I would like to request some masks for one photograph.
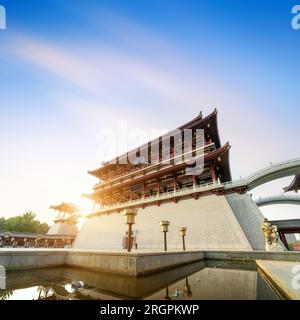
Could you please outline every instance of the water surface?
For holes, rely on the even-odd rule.
[[[202,261],[182,267],[144,277],[137,278],[75,269],[66,267],[56,268],[50,268],[12,272],[7,272],[6,290],[0,290],[0,299],[5,300],[97,300],[120,299],[195,300],[206,300],[210,299],[217,300],[253,300],[278,299],[278,297],[258,273],[255,263],[239,263],[220,261]]]

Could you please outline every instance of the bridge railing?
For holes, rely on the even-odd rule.
[[[277,195],[273,196],[265,197],[260,197],[254,201],[258,205],[269,205],[278,203],[287,204],[295,204],[300,205],[300,196],[294,195]]]
[[[257,171],[250,175],[244,178],[239,179],[224,183],[224,187],[229,187],[235,185],[240,185],[244,184],[246,185],[248,184],[257,178],[275,170],[281,167],[285,167],[286,166],[291,167],[294,165],[292,164],[299,165],[300,167],[300,158],[290,160],[281,162],[275,164],[271,163],[269,166]]]

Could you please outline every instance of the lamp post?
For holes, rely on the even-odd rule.
[[[160,224],[161,228],[161,232],[165,233],[164,234],[164,251],[167,251],[167,235],[168,229],[170,222],[168,221],[161,221]]]
[[[187,228],[185,227],[181,227],[179,230],[180,234],[182,238],[183,244],[183,251],[184,251],[186,250],[185,241],[186,232]]]
[[[126,218],[126,223],[128,226],[128,237],[127,252],[131,252],[132,242],[132,225],[135,224],[135,217],[137,214],[135,209],[129,208],[127,209],[125,209],[124,214]]]

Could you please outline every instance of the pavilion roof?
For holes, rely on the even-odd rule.
[[[300,190],[300,174],[296,174],[294,178],[290,185],[284,188],[284,192],[295,191],[295,192],[299,190]]]
[[[54,205],[50,206],[50,209],[52,209],[56,211],[72,214],[79,211],[79,207],[71,203],[67,203],[63,202],[62,203],[58,205]]]

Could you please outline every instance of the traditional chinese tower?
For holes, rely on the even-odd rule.
[[[77,226],[76,225],[76,221],[69,219],[69,217],[79,211],[78,207],[71,203],[66,203],[62,202],[62,203],[58,205],[54,205],[50,206],[50,209],[54,209],[57,214],[53,221],[54,221],[54,225],[50,228],[47,234],[49,235],[68,236],[76,236],[78,232]]]
[[[260,225],[263,218],[257,208],[251,208],[253,202],[243,189],[225,191],[224,184],[232,179],[229,161],[230,143],[222,145],[218,131],[217,110],[214,110],[210,115],[203,117],[202,113],[192,120],[176,129],[182,132],[186,129],[192,129],[192,150],[195,154],[197,129],[204,130],[203,152],[204,164],[200,174],[194,175],[187,174],[188,163],[164,163],[162,155],[165,151],[163,144],[164,136],[160,137],[141,146],[104,164],[100,168],[88,172],[99,180],[94,187],[93,193],[83,195],[95,202],[95,211],[91,213],[76,238],[74,247],[83,248],[112,249],[122,249],[122,243],[126,229],[123,213],[124,209],[131,208],[137,209],[136,223],[134,227],[134,238],[138,248],[154,250],[162,248],[162,239],[159,227],[159,221],[164,220],[170,221],[170,230],[168,235],[169,249],[180,248],[181,242],[178,229],[183,226],[187,227],[187,247],[191,249],[225,249],[242,250],[263,249],[264,245],[263,237],[260,233]],[[128,159],[133,155],[143,155],[146,148],[148,157],[157,162],[132,164]],[[178,146],[171,140],[168,151],[173,158]],[[243,206],[251,207],[248,217]]]
[[[169,164],[165,165],[160,161],[150,165],[141,164],[135,165],[129,162],[130,153],[120,156],[99,168],[88,173],[99,179],[99,183],[94,188],[94,193],[90,194],[84,196],[92,200],[101,207],[111,206],[120,203],[137,200],[142,198],[146,199],[154,195],[163,195],[164,193],[178,191],[197,186],[207,184],[230,181],[231,177],[229,162],[229,151],[230,147],[228,143],[222,146],[219,137],[217,122],[217,110],[205,118],[201,115],[179,128],[180,130],[189,129],[205,129],[205,143],[204,147],[205,161],[205,166],[204,171],[201,175],[195,176],[188,176],[185,171],[187,164],[181,163],[177,165]],[[151,144],[147,143],[139,148],[148,148],[148,156],[153,158],[152,151],[159,142],[157,140]],[[201,194],[193,192],[188,194],[188,197],[195,198]],[[174,196],[171,200],[175,202],[181,198],[179,194]],[[171,201],[170,199],[161,199],[160,204]],[[171,150],[170,155],[174,154],[174,146],[171,142]],[[125,157],[127,164],[120,164]],[[153,159],[158,159],[159,155],[155,155]],[[162,154],[162,147],[160,144],[159,149]],[[219,191],[214,188],[213,193]]]

